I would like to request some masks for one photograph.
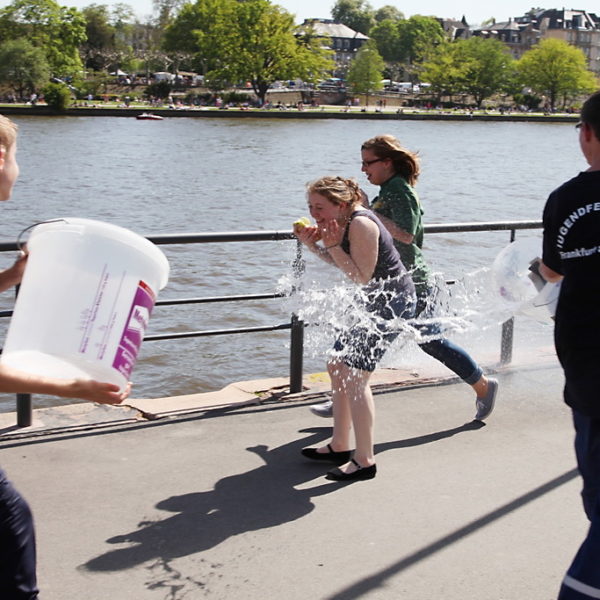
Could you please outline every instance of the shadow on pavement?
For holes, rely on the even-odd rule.
[[[386,580],[409,568],[413,565],[423,560],[485,527],[497,520],[567,483],[578,476],[578,469],[573,469],[557,477],[474,521],[428,545],[416,552],[400,560],[383,570],[350,586],[334,595],[327,598],[327,600],[351,600],[366,597],[375,590],[384,586]]]
[[[93,571],[114,571],[128,569],[148,561],[158,559],[167,563],[173,559],[205,551],[219,544],[230,537],[247,532],[277,526],[303,517],[314,509],[311,498],[337,491],[343,486],[335,481],[307,489],[295,489],[323,474],[333,466],[325,463],[299,462],[300,448],[320,443],[329,436],[330,427],[304,429],[299,432],[310,435],[270,450],[263,444],[246,449],[264,459],[264,465],[250,471],[220,479],[213,490],[169,497],[156,504],[156,508],[176,514],[164,520],[140,522],[137,530],[106,540],[112,544],[127,544],[129,546],[112,550],[85,563],[83,568]],[[484,426],[482,422],[474,421],[462,426],[409,439],[380,444],[375,448],[378,452],[430,443],[467,431],[477,430]]]

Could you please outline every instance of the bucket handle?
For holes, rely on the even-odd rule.
[[[20,251],[26,253],[26,250],[23,250],[27,243],[21,241],[22,236],[28,231],[39,225],[50,223],[61,222],[68,222],[63,218],[56,218],[58,219],[53,219],[45,221],[35,223],[27,227],[20,232],[17,237],[16,244],[19,250]]]

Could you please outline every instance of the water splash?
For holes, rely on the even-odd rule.
[[[524,302],[522,297],[508,299],[500,293],[493,269],[485,266],[448,285],[440,273],[431,277],[435,293],[430,299],[428,307],[417,317],[409,319],[396,318],[384,321],[365,310],[364,292],[331,271],[308,270],[301,276],[286,275],[279,280],[279,290],[287,295],[284,310],[294,313],[309,326],[305,330],[305,352],[308,357],[336,356],[331,348],[340,331],[351,329],[376,335],[383,327],[398,334],[382,362],[382,366],[393,367],[403,364],[412,354],[416,345],[444,337],[466,334],[481,337],[487,330],[494,329],[516,314],[528,314],[522,310]]]

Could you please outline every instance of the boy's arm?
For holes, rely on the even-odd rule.
[[[0,292],[4,291],[15,286],[21,282],[27,261],[27,255],[23,252],[12,266],[0,272]]]
[[[20,393],[45,394],[68,398],[78,398],[104,404],[120,404],[129,394],[132,384],[128,384],[124,392],[119,392],[119,386],[111,383],[104,383],[92,380],[72,379],[64,379],[39,376],[23,372],[8,366],[0,364],[0,393]]]
[[[547,281],[551,283],[555,283],[563,279],[563,275],[560,274],[546,266],[543,262],[540,261],[539,266],[539,271],[541,276]]]

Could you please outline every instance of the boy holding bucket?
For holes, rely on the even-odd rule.
[[[4,472],[0,467],[0,597],[4,600],[34,600],[38,598],[35,561],[35,539],[32,516],[28,505],[7,479]],[[0,364],[0,393],[33,393],[54,395],[69,398],[78,398],[105,404],[118,404],[126,398],[129,392],[129,386],[122,394],[116,384],[85,380],[71,380],[31,375]],[[19,172],[16,155],[17,126],[11,121],[0,114],[0,201],[8,201]],[[10,268],[0,272],[0,292],[20,283],[25,268],[26,256],[22,255]]]

